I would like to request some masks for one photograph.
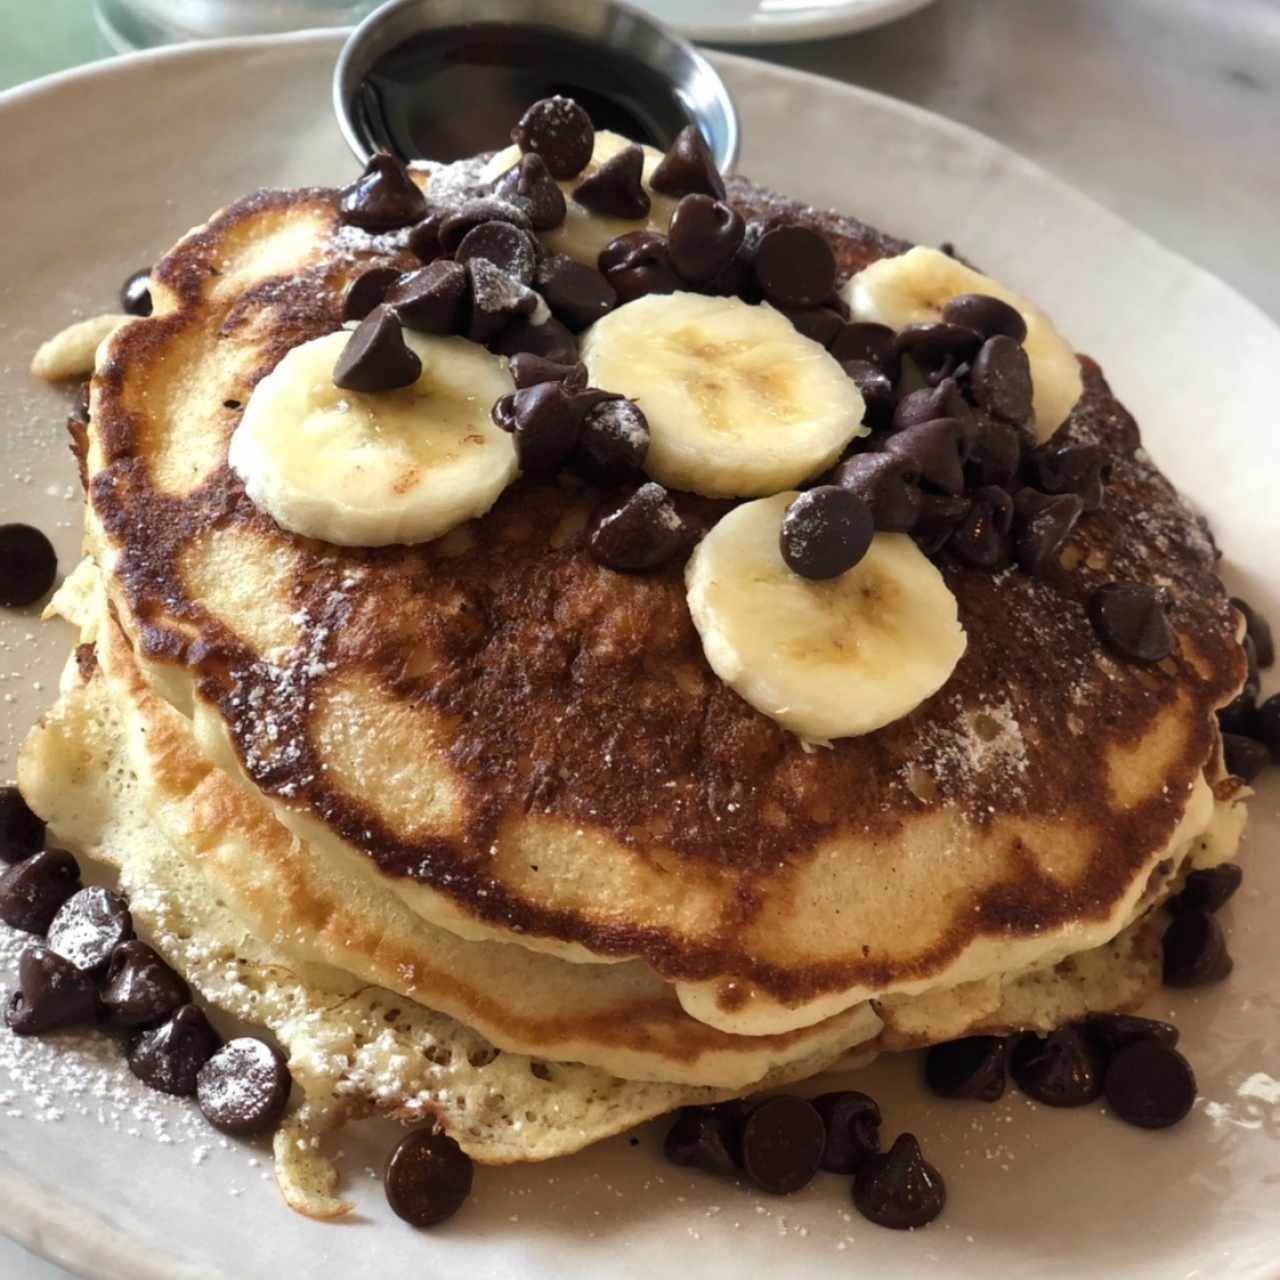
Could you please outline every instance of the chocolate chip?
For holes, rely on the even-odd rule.
[[[33,933],[44,934],[60,907],[80,886],[80,871],[74,857],[64,849],[53,848],[44,850],[9,868],[0,878],[0,920],[11,927]]]
[[[934,554],[946,543],[954,529],[968,513],[972,503],[967,497],[928,493],[922,493],[919,516],[911,532],[921,550],[927,555]]]
[[[1075,494],[1046,495],[1029,488],[1022,488],[1014,495],[1015,513],[1015,555],[1020,566],[1025,572],[1039,576],[1045,574],[1057,563],[1062,548],[1069,538],[1083,512],[1083,500]]]
[[[750,261],[742,248],[719,274],[700,286],[700,291],[711,296],[735,296],[754,303],[760,300],[756,294],[753,274]]]
[[[1007,1040],[992,1036],[972,1036],[932,1046],[928,1051],[925,1067],[926,1080],[933,1092],[944,1097],[994,1102],[1004,1094],[1006,1081]]]
[[[1244,616],[1246,624],[1246,633],[1253,643],[1258,667],[1264,670],[1271,667],[1275,660],[1275,649],[1273,635],[1268,621],[1246,601],[1238,597],[1232,597],[1231,602]]]
[[[896,381],[899,371],[899,362],[895,347],[895,332],[887,326],[868,322],[843,322],[828,346],[832,354],[842,364],[851,360],[865,361],[873,364],[890,379]],[[931,416],[946,416],[935,414]]]
[[[650,182],[652,189],[667,195],[680,197],[691,194],[702,194],[717,200],[723,200],[725,196],[724,182],[716,167],[709,148],[696,126],[688,125],[680,132],[662,160],[653,172]]]
[[[935,384],[945,378],[955,375],[961,367],[970,363],[978,352],[982,339],[971,330],[944,322],[909,324],[899,331],[895,339],[895,351],[899,357],[909,357],[929,383]]]
[[[910,1132],[899,1135],[889,1152],[867,1160],[855,1174],[852,1193],[854,1205],[864,1217],[880,1226],[900,1230],[922,1227],[938,1216],[945,1206],[946,1194],[945,1183],[937,1169],[924,1160],[917,1140]]]
[[[48,538],[39,530],[22,523],[0,524],[0,606],[17,607],[29,605],[43,597],[53,587],[57,571],[56,553]]]
[[[594,514],[588,534],[588,546],[593,557],[598,563],[615,570],[635,572],[653,568],[670,559],[689,543],[689,531],[664,488],[655,482],[647,482],[626,497],[606,502]]]
[[[680,290],[681,283],[671,262],[666,238],[652,232],[637,231],[627,233],[612,240],[600,253],[597,266],[616,293],[620,304],[651,294],[669,294]]]
[[[1089,601],[1090,616],[1099,635],[1115,654],[1127,660],[1144,663],[1157,663],[1174,652],[1174,635],[1167,618],[1163,596],[1157,589],[1144,584],[1129,582],[1116,582],[1105,585],[1094,592]]]
[[[541,478],[552,474],[571,453],[578,442],[582,413],[560,382],[544,382],[515,392],[502,399],[510,401],[509,413],[519,466],[524,475]]]
[[[509,324],[519,316],[529,316],[537,309],[538,296],[523,284],[500,271],[485,258],[475,258],[466,263],[471,304],[467,324],[466,336],[474,342],[489,343]]]
[[[968,454],[965,464],[966,483],[972,486],[997,485],[1007,488],[1011,487],[1019,474],[1022,459],[1023,435],[1019,429],[986,413],[979,413],[967,425]]]
[[[1010,1071],[1015,1083],[1031,1097],[1047,1105],[1058,1107],[1078,1107],[1096,1099],[1102,1091],[1102,1065],[1098,1052],[1075,1024],[1058,1028],[1043,1039],[1035,1034],[1024,1035],[1015,1042],[1011,1058]]]
[[[439,244],[445,254],[454,254],[468,233],[476,227],[490,221],[505,222],[527,232],[533,229],[531,221],[523,209],[510,202],[490,197],[482,197],[468,201],[458,208],[447,213],[440,222],[438,233]]]
[[[536,279],[537,287],[554,316],[573,332],[578,333],[612,310],[618,304],[618,296],[613,287],[600,272],[565,255],[555,255],[546,259],[538,268]]]
[[[1028,458],[1029,482],[1049,494],[1072,493],[1082,497],[1085,512],[1097,511],[1102,505],[1105,486],[1110,479],[1111,461],[1105,450],[1096,445],[1044,445]]]
[[[1193,870],[1187,875],[1183,889],[1179,894],[1169,900],[1168,906],[1175,912],[1198,911],[1212,914],[1222,908],[1237,892],[1243,880],[1243,868],[1237,864],[1228,862],[1212,867]]]
[[[133,316],[146,317],[153,313],[153,303],[149,286],[150,268],[143,268],[129,275],[120,287],[119,298],[122,311]]]
[[[455,262],[464,263],[474,258],[484,258],[507,275],[525,285],[532,283],[537,262],[537,246],[531,234],[506,222],[489,221],[475,226],[464,236],[455,253]]]
[[[340,193],[338,212],[343,222],[371,232],[383,232],[410,226],[423,218],[426,212],[426,202],[423,193],[410,178],[406,166],[398,159],[386,153],[376,153],[369,161],[362,175]]]
[[[846,373],[856,385],[864,403],[864,423],[875,429],[885,429],[890,424],[897,399],[893,383],[876,364],[860,360],[848,360],[842,363]]]
[[[1214,917],[1204,912],[1188,910],[1178,914],[1165,931],[1162,940],[1164,985],[1174,987],[1190,987],[1214,983],[1225,979],[1233,971],[1233,961],[1227,949],[1225,935],[1221,926]]]
[[[95,1022],[99,1012],[99,1001],[93,981],[89,975],[49,948],[37,945],[27,948],[20,957],[18,968],[18,988],[11,994],[5,1012],[5,1023],[19,1035],[40,1034],[61,1028]]]
[[[1146,1040],[1153,1040],[1171,1047],[1176,1046],[1180,1034],[1177,1027],[1170,1023],[1128,1014],[1113,1013],[1091,1014],[1084,1023],[1084,1030],[1106,1054],[1111,1055],[1132,1044]]]
[[[11,864],[27,859],[42,848],[45,835],[45,823],[29,808],[17,787],[13,785],[0,787],[0,861]]]
[[[583,421],[579,446],[595,465],[606,473],[616,473],[641,467],[648,453],[650,436],[647,420],[637,404],[628,398],[605,400],[592,408]]]
[[[986,340],[974,359],[969,382],[975,404],[1012,423],[1023,423],[1030,417],[1033,391],[1028,355],[1012,337],[998,335]]]
[[[549,316],[539,323],[527,316],[516,316],[490,344],[490,349],[497,354],[512,356],[522,353],[534,354],[559,364],[572,364],[577,362],[578,344],[572,333],[555,318]]]
[[[744,238],[745,225],[741,216],[727,203],[702,194],[683,196],[673,212],[668,233],[670,257],[677,272],[685,281],[695,285],[707,283],[722,273],[734,258]]]
[[[590,161],[594,147],[594,129],[588,113],[571,99],[557,95],[536,102],[527,109],[511,132],[511,137],[522,153],[539,154],[553,178],[568,179],[579,173]]]
[[[795,225],[785,225],[768,230],[760,239],[753,258],[753,269],[756,280],[770,302],[793,307],[810,307],[825,303],[833,291],[836,277],[836,259],[830,244],[824,236],[811,228]]]
[[[196,1095],[201,1112],[213,1127],[231,1136],[246,1137],[274,1129],[286,1109],[292,1085],[291,1075],[281,1055],[264,1041],[251,1037],[240,1037],[227,1042],[199,1070],[196,1080]]]
[[[1156,1040],[1148,1039],[1131,1044],[1116,1054],[1106,1072],[1105,1083],[1106,1099],[1113,1113],[1128,1123],[1145,1129],[1163,1129],[1177,1123],[1189,1113],[1195,1100],[1197,1089],[1194,1073],[1187,1059],[1175,1049]]]
[[[1011,533],[1014,514],[1013,500],[1000,486],[984,486],[971,493],[972,505],[953,532],[947,544],[948,549],[960,560],[971,567],[989,570],[999,568],[1008,563],[1011,547]]]
[[[894,430],[902,430],[920,423],[943,418],[953,419],[966,423],[972,418],[972,410],[954,378],[945,378],[933,387],[923,388],[909,393],[899,400],[894,415],[893,424]]]
[[[1223,732],[1222,738],[1225,767],[1229,773],[1247,783],[1251,783],[1271,763],[1271,754],[1266,745],[1252,738],[1237,734]]]
[[[190,1000],[190,991],[185,981],[147,944],[136,939],[121,943],[111,954],[102,991],[102,1002],[112,1025],[131,1028],[144,1027],[165,1019]]]
[[[910,461],[926,483],[949,495],[959,495],[964,489],[963,465],[967,458],[968,444],[964,423],[956,419],[939,419],[913,425],[893,434],[880,446],[883,451]]]
[[[220,1039],[201,1010],[190,1003],[178,1009],[169,1019],[154,1029],[142,1031],[130,1039],[126,1049],[126,1058],[131,1072],[151,1088],[176,1096],[188,1096],[195,1093],[199,1071],[220,1047]]]
[[[59,909],[50,924],[47,933],[47,941],[50,948],[86,972],[92,972],[106,965],[116,947],[132,938],[134,933],[132,917],[125,899],[119,894],[101,887],[94,886],[78,890]]]
[[[400,320],[389,306],[381,305],[372,312],[352,334],[335,364],[332,378],[335,385],[342,389],[370,393],[400,388],[414,384],[421,374],[420,358],[405,345]]]
[[[830,347],[843,327],[844,322],[838,312],[829,307],[821,307],[796,308],[782,307],[778,308],[792,323],[798,332],[825,347]]]
[[[1238,695],[1226,706],[1217,711],[1219,726],[1223,733],[1229,733],[1258,738],[1255,722],[1258,710],[1257,700],[1260,684],[1257,678],[1250,675]],[[1245,641],[1246,647],[1249,642],[1246,635]]]
[[[473,1163],[448,1134],[422,1128],[409,1134],[399,1142],[389,1158],[384,1175],[384,1190],[389,1205],[397,1215],[415,1227],[428,1227],[446,1220],[458,1211],[471,1192],[473,1180]]]
[[[611,157],[577,185],[572,193],[574,201],[591,212],[600,216],[624,219],[642,219],[648,216],[651,204],[649,195],[643,184],[644,154],[639,146],[629,145]]]
[[[464,322],[468,277],[464,266],[449,260],[440,260],[400,277],[385,295],[385,303],[403,324],[414,330],[444,336],[456,335],[461,332]]]
[[[784,1195],[794,1193],[809,1183],[817,1172],[824,1152],[826,1135],[822,1118],[810,1102],[796,1096],[782,1095],[769,1098],[753,1108],[743,1123],[740,1142],[743,1169],[756,1186],[773,1194]]]
[[[694,1106],[680,1109],[664,1140],[664,1154],[668,1160],[677,1165],[696,1168],[713,1173],[732,1176],[737,1170],[731,1151],[735,1145],[731,1114],[722,1108],[711,1106]]]
[[[812,1105],[824,1123],[825,1141],[819,1166],[826,1171],[847,1174],[854,1173],[869,1157],[880,1154],[880,1134],[881,1114],[877,1103],[865,1093],[847,1090],[827,1093],[812,1099]]]
[[[542,156],[534,152],[523,154],[518,163],[501,176],[495,188],[495,194],[498,198],[517,203],[524,209],[534,230],[544,231],[554,229],[563,223],[567,210],[564,194],[555,180]]]
[[[374,267],[366,270],[352,280],[345,291],[342,304],[342,321],[362,320],[377,306],[382,303],[388,290],[400,279],[401,272],[395,267]]]
[[[832,474],[832,482],[851,491],[870,508],[876,530],[887,532],[909,532],[915,527],[921,511],[920,471],[910,459],[883,453],[858,453],[840,463]]]
[[[961,294],[950,299],[943,309],[942,318],[944,322],[974,330],[985,339],[1002,335],[1021,343],[1025,340],[1027,329],[1026,322],[1019,311],[1007,303],[991,295],[979,294]]]
[[[440,233],[443,222],[448,214],[445,210],[437,209],[432,211],[420,222],[412,228],[407,239],[407,248],[424,263],[430,263],[440,258],[445,252],[440,240]]]
[[[510,371],[518,390],[545,382],[568,382],[571,390],[585,388],[587,373],[585,365],[578,363],[561,363],[549,360],[544,357],[525,352],[513,356],[510,361]]]
[[[833,578],[854,567],[866,554],[876,530],[870,506],[848,488],[832,484],[818,486],[802,493],[789,504],[781,523],[779,544],[783,560],[793,572],[805,578],[817,580]]]
[[[1280,763],[1280,694],[1273,694],[1258,706],[1252,718],[1252,735],[1267,746],[1274,762]]]

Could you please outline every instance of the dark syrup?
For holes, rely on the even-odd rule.
[[[512,127],[532,102],[558,93],[570,97],[587,110],[597,128],[608,129],[664,150],[689,121],[669,82],[638,59],[564,33],[530,25],[486,23],[447,28],[414,36],[383,55],[364,81],[357,105],[368,140],[405,157],[451,161],[508,145]]]

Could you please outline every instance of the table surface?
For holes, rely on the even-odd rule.
[[[901,22],[859,36],[744,51],[869,88],[924,106],[995,137],[1065,179],[1228,282],[1280,320],[1280,259],[1274,235],[1275,210],[1280,207],[1280,167],[1274,158],[1280,132],[1280,0],[1057,0],[942,0]],[[110,50],[96,30],[88,0],[46,0],[0,16],[0,89],[106,56]],[[67,1280],[69,1274],[0,1239],[0,1275],[10,1280]]]

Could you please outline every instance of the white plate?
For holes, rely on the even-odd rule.
[[[86,1066],[86,1051],[22,1042],[28,1066],[14,1071],[15,1041],[0,1030],[0,1229],[89,1275],[124,1280],[244,1280],[311,1275],[407,1274],[608,1279],[667,1275],[674,1262],[687,1277],[789,1276],[1026,1276],[1067,1277],[1276,1276],[1280,1224],[1280,1003],[1272,986],[1280,965],[1280,863],[1279,778],[1271,776],[1254,802],[1246,887],[1228,910],[1237,968],[1229,982],[1199,994],[1166,993],[1150,1011],[1179,1022],[1205,1098],[1179,1129],[1154,1135],[1125,1127],[1095,1108],[1065,1113],[1034,1107],[1013,1090],[995,1107],[927,1098],[910,1059],[881,1062],[861,1079],[884,1105],[888,1135],[912,1128],[950,1183],[948,1211],[929,1229],[906,1236],[876,1228],[852,1213],[846,1180],[824,1176],[792,1199],[772,1199],[662,1163],[659,1125],[550,1166],[479,1171],[477,1195],[457,1220],[430,1234],[414,1233],[391,1216],[365,1166],[379,1166],[392,1132],[375,1126],[345,1142],[359,1213],[345,1225],[319,1226],[288,1214],[267,1182],[262,1150],[218,1141],[188,1105],[148,1093],[116,1065]],[[732,57],[717,57],[743,111],[746,173],[817,203],[839,206],[921,241],[955,240],[963,252],[1045,304],[1080,348],[1102,357],[1118,392],[1142,421],[1150,451],[1213,516],[1230,584],[1280,621],[1276,504],[1280,443],[1274,424],[1280,330],[1231,290],[995,143],[929,114],[865,92]],[[218,206],[256,186],[346,181],[354,168],[327,110],[328,78],[338,38],[315,34],[169,50],[101,65],[0,96],[0,167],[9,178],[0,258],[0,425],[6,441],[5,519],[30,520],[53,533],[66,568],[77,550],[79,507],[62,429],[67,397],[33,383],[24,371],[35,344],[73,315],[111,307],[117,282]],[[68,639],[64,629],[0,616],[0,683],[8,758],[32,718],[49,702]]]
[[[693,40],[744,44],[774,44],[819,39],[857,32],[886,24],[932,4],[935,0],[632,0],[637,6]]]

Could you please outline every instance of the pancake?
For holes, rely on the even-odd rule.
[[[1092,361],[1083,360],[1085,394],[1055,440],[1104,447],[1113,468],[1107,505],[1081,520],[1053,578],[979,572],[940,557],[969,645],[946,688],[898,722],[815,753],[748,706],[710,672],[688,614],[680,560],[643,577],[610,573],[588,556],[583,529],[602,492],[577,477],[514,484],[489,514],[426,546],[342,550],[286,533],[250,502],[226,462],[228,439],[253,388],[293,346],[337,328],[343,284],[367,264],[413,265],[400,234],[377,237],[339,225],[333,191],[257,192],[182,240],[153,272],[154,315],[116,332],[93,384],[87,461],[90,548],[147,683],[191,720],[204,755],[247,779],[329,875],[374,878],[422,921],[470,942],[511,944],[586,967],[640,964],[670,986],[690,1017],[729,1034],[772,1037],[821,1023],[872,998],[922,994],[1045,967],[1110,941],[1158,896],[1214,818],[1215,709],[1232,698],[1245,677],[1236,616],[1215,576],[1212,541],[1142,450],[1137,429]],[[1170,593],[1178,651],[1153,668],[1115,662],[1100,646],[1083,606],[1100,583],[1126,577],[1158,582]],[[748,220],[816,222],[832,242],[844,273],[903,247],[851,219],[804,210],[737,181],[730,195]],[[705,520],[723,508],[677,494],[688,515]]]

